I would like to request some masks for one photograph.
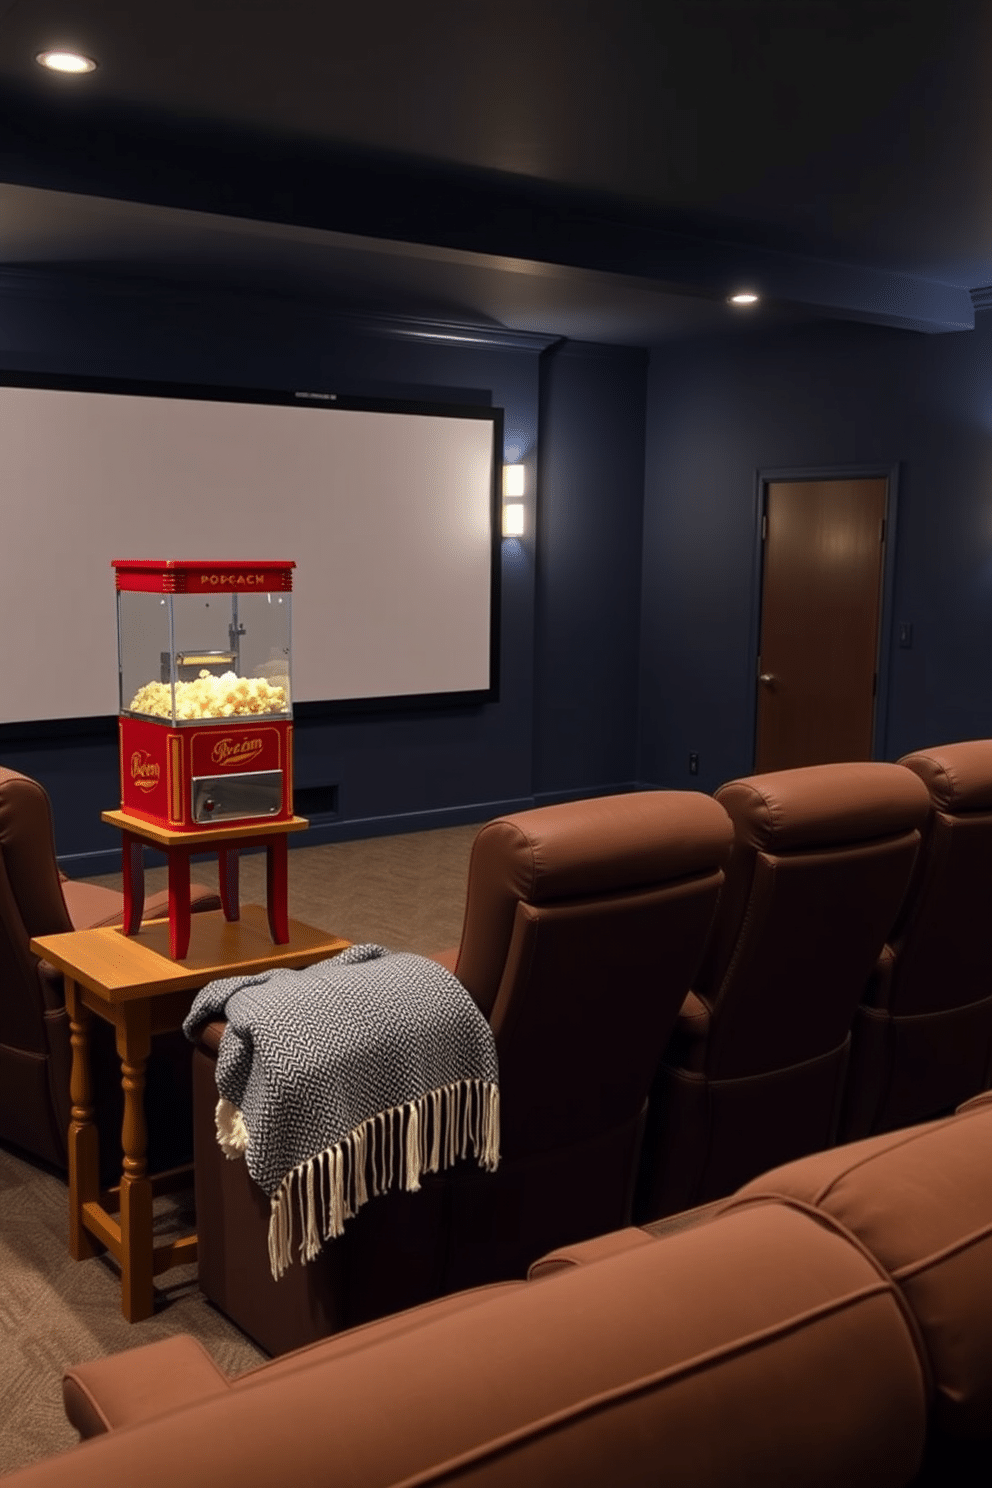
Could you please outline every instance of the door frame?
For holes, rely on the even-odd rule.
[[[894,599],[897,528],[899,461],[889,464],[881,462],[860,464],[775,467],[758,467],[755,472],[753,502],[754,519],[751,616],[748,652],[750,675],[747,693],[749,700],[749,728],[751,769],[754,770],[757,740],[757,679],[761,624],[763,565],[762,523],[765,510],[767,484],[781,481],[826,481],[836,479],[884,479],[888,482],[885,516],[885,535],[876,662],[877,679],[872,740],[872,759],[887,759],[891,653],[894,624]]]

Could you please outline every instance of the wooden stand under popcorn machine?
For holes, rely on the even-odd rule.
[[[221,899],[227,919],[238,919],[238,852],[246,846],[267,847],[268,918],[274,941],[284,944],[288,937],[286,834],[309,825],[292,810],[292,704],[290,678],[292,562],[113,560],[117,584],[121,811],[103,812],[103,819],[122,829],[126,934],[138,932],[144,895],[143,844],[148,842],[166,853],[169,862],[170,948],[174,959],[184,959],[189,945],[189,860],[193,851],[218,851]]]

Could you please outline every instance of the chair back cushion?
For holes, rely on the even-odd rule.
[[[637,1116],[647,1095],[651,1077],[702,954],[722,882],[731,839],[730,821],[715,800],[695,792],[647,792],[544,808],[495,821],[479,830],[470,863],[466,915],[456,972],[491,1021],[499,1052],[504,1156],[575,1144]]]
[[[926,785],[931,804],[918,862],[907,898],[890,940],[896,960],[886,1002],[889,1012],[902,1017],[956,1008],[989,998],[992,987],[992,935],[989,930],[990,885],[992,881],[992,739],[950,745],[905,756],[900,762]]]
[[[922,782],[898,765],[876,762],[814,766],[750,777],[723,786],[715,796],[734,821],[735,837],[726,886],[710,944],[694,988],[711,1012],[705,1072],[721,1078],[736,1078],[803,1062],[845,1043],[853,1015],[905,895],[929,805]]]
[[[496,819],[482,827],[474,840],[469,869],[465,916],[456,972],[487,1016],[491,1014],[502,979],[519,904],[544,905],[649,888],[679,877],[688,877],[724,863],[729,852],[730,830],[724,813],[714,809],[711,799],[695,792],[642,792],[549,806]]]
[[[933,1377],[937,1420],[948,1433],[962,1438],[988,1436],[992,1408],[992,1098],[971,1103],[954,1117],[873,1137],[820,1153],[762,1175],[742,1188],[726,1206],[734,1208],[753,1199],[774,1196],[795,1200],[833,1219],[871,1251],[902,1289],[925,1342]]]
[[[40,784],[15,771],[0,766],[0,987],[0,1044],[41,1054],[48,1051],[43,1024],[43,1002],[36,970],[36,959],[29,950],[30,939],[36,935],[66,931],[73,929],[64,900],[56,860],[52,819],[48,795]]]

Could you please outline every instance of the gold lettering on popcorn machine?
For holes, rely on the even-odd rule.
[[[121,802],[123,811],[168,828],[187,831],[208,830],[217,823],[289,820],[293,816],[291,613],[294,562],[283,560],[245,561],[113,559],[116,574]]]

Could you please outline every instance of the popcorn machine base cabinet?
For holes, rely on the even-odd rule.
[[[119,718],[122,811],[169,829],[187,831],[210,830],[223,823],[288,820],[293,816],[292,721],[269,716],[214,724],[179,726],[126,716]]]

